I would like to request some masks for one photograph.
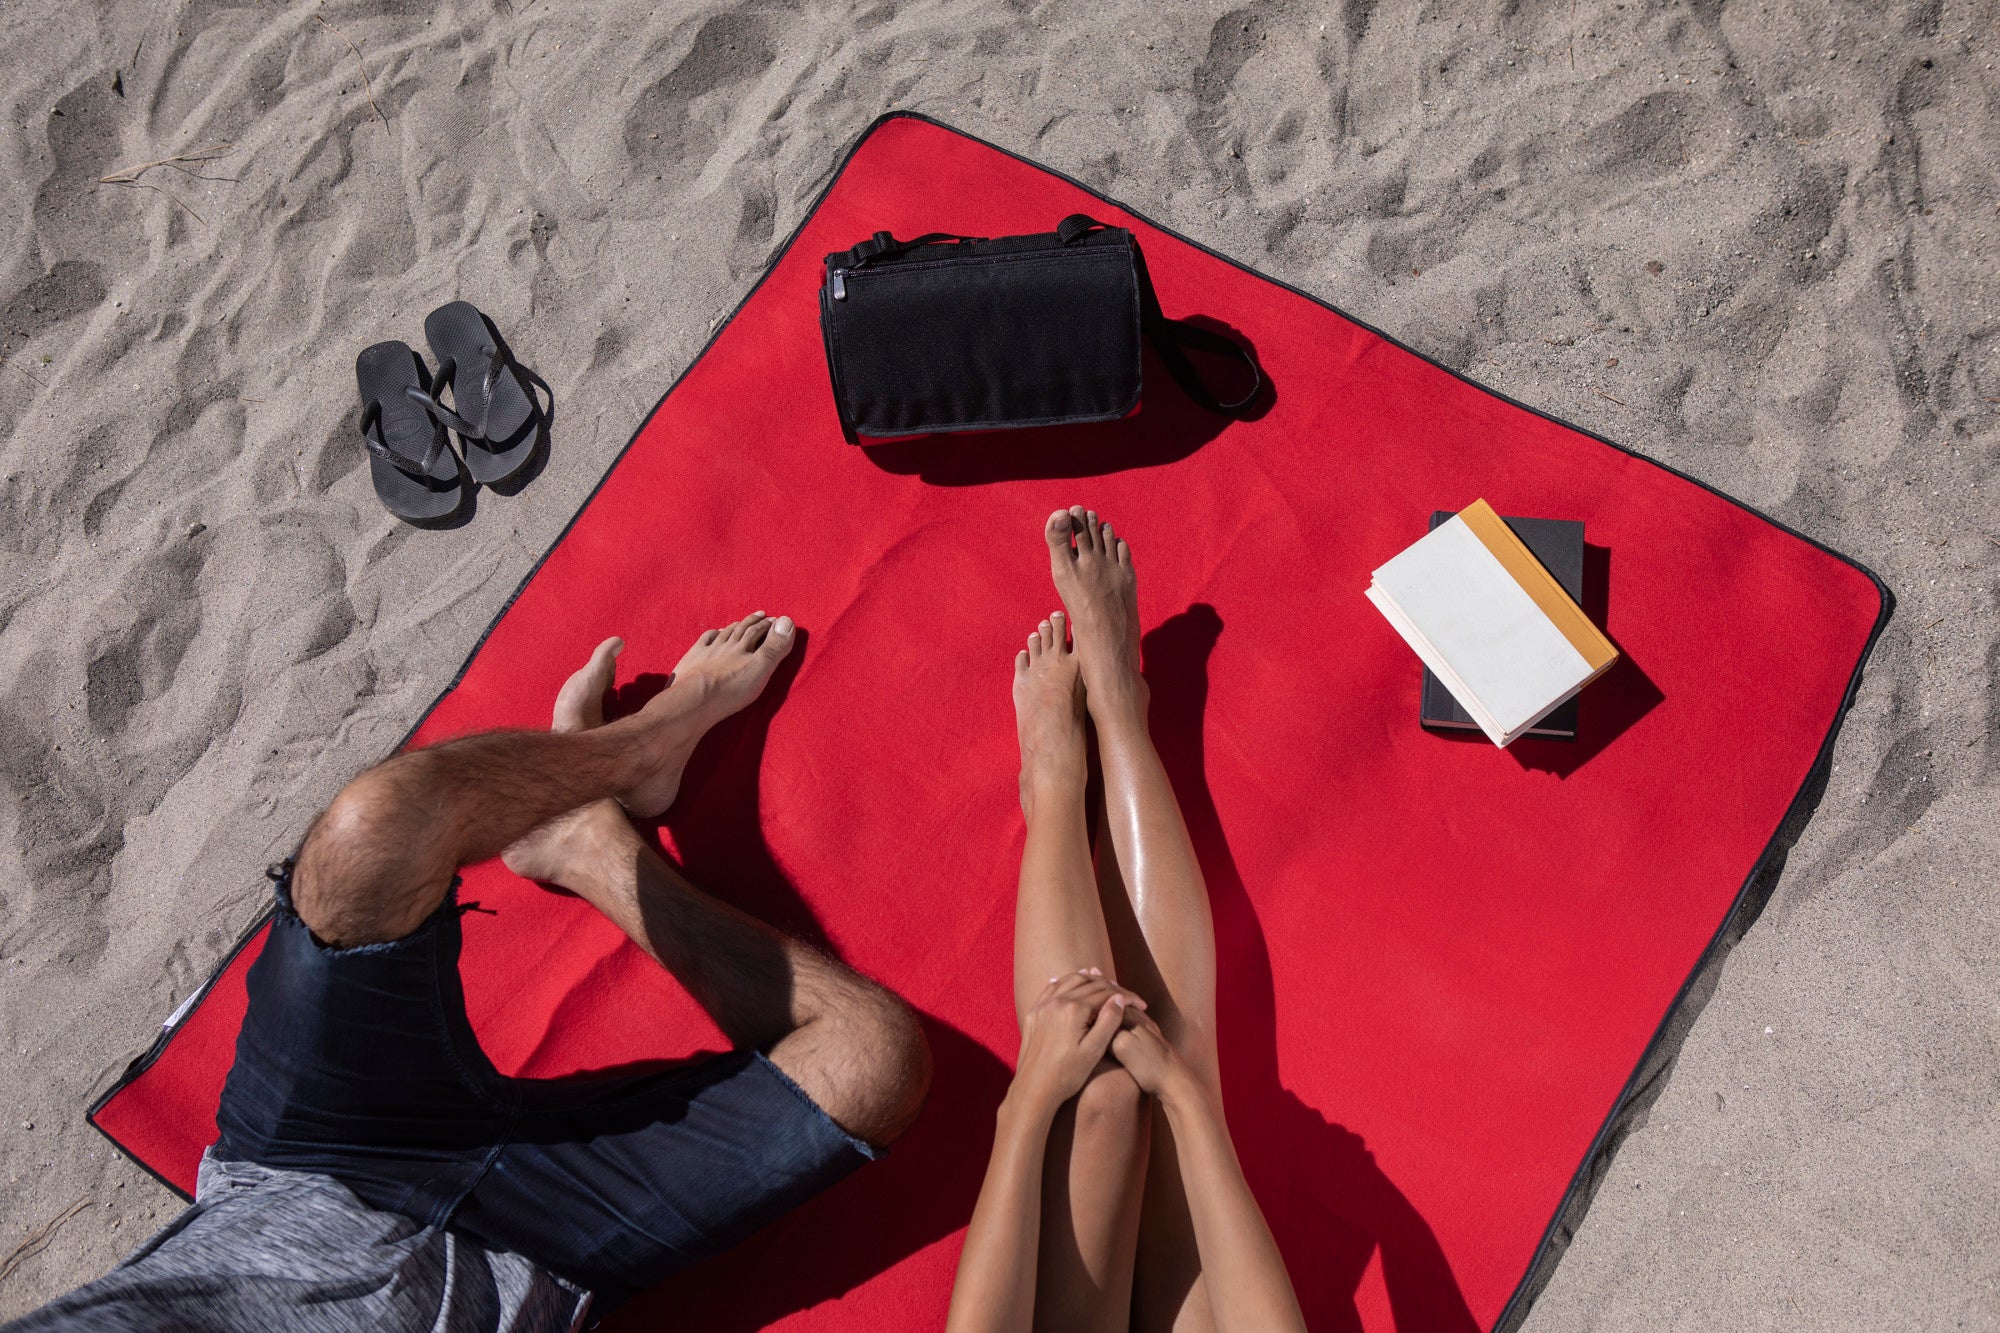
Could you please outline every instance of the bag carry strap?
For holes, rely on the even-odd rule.
[[[1238,419],[1243,418],[1263,387],[1262,371],[1251,351],[1235,339],[1186,321],[1169,319],[1163,313],[1142,252],[1135,238],[1132,247],[1140,291],[1142,326],[1153,343],[1170,375],[1193,402],[1210,412]],[[1188,349],[1238,358],[1250,370],[1250,388],[1239,397],[1226,401],[1218,399],[1206,386],[1185,353]],[[1067,246],[1108,225],[1079,212],[1064,218],[1057,226],[1057,236]]]
[[[987,239],[940,232],[928,233],[910,240],[898,241],[889,231],[878,231],[871,239],[858,244],[848,251],[830,257],[830,267],[840,269],[858,268],[876,259],[898,256],[923,246],[943,242],[968,244]]]

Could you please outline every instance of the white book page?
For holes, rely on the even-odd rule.
[[[1478,726],[1495,744],[1504,747],[1511,738],[1506,735],[1432,647],[1400,611],[1379,586],[1372,585],[1366,592],[1367,596],[1428,668],[1433,672],[1460,703]]]
[[[1496,743],[1526,727],[1591,678],[1591,667],[1463,521],[1455,516],[1375,571],[1376,584],[1449,670],[1437,672],[1475,717],[1483,711],[1497,727]],[[1459,683],[1480,702],[1477,710],[1455,687]]]

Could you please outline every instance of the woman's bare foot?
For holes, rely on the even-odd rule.
[[[1013,692],[1022,762],[1020,792],[1025,812],[1038,800],[1048,799],[1081,804],[1087,776],[1084,729],[1085,695],[1076,653],[1068,642],[1064,613],[1058,612],[1041,623],[1015,658]]]
[[[1125,720],[1135,712],[1143,724],[1148,694],[1140,669],[1140,643],[1135,571],[1130,546],[1093,512],[1078,506],[1052,514],[1045,527],[1055,585],[1071,615],[1077,655],[1091,714],[1101,720]]]

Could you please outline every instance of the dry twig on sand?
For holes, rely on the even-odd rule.
[[[0,359],[0,364],[15,371],[44,389],[49,386],[37,376],[15,364],[11,359]]]
[[[140,164],[113,172],[99,178],[99,184],[123,185],[152,190],[161,194],[205,226],[205,218],[184,201],[170,191],[140,179],[145,172],[158,167],[167,167],[202,180],[233,182],[237,178],[211,176],[192,170],[187,164],[213,161],[233,151],[233,143],[220,143],[210,146]]]
[[[159,192],[205,227],[205,218],[179,197],[161,187],[144,182],[133,181],[120,183]]]
[[[233,151],[233,144],[225,142],[118,170],[99,178],[99,184],[137,184],[139,177],[152,168],[166,166],[194,175],[199,179],[215,179],[226,180],[234,178],[207,177],[187,170],[183,164],[213,161]]]
[[[382,122],[386,131],[389,127],[389,122],[372,95],[372,85],[365,67],[365,61],[357,45],[343,32],[320,15],[314,14],[315,20],[336,34],[348,45],[355,55],[363,75],[366,94],[371,107]]]
[[[18,1264],[36,1252],[66,1222],[86,1207],[86,1200],[80,1197],[58,1215],[26,1237],[0,1261],[0,1281],[4,1281]]]
[[[1620,406],[1628,406],[1625,402],[1614,397],[1600,390],[1593,387],[1591,390],[1599,396]]]

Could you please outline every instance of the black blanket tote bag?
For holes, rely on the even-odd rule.
[[[1138,406],[1142,387],[1142,341],[1150,339],[1171,376],[1197,405],[1233,419],[1247,415],[1263,381],[1250,349],[1221,333],[1164,317],[1133,233],[1078,214],[1065,217],[1054,232],[989,239],[934,233],[899,242],[888,231],[827,257],[820,295],[821,320],[834,397],[849,440],[1107,421],[1127,416]],[[1189,349],[1234,358],[1246,366],[1232,399],[1221,400],[1205,385],[1186,355]]]

